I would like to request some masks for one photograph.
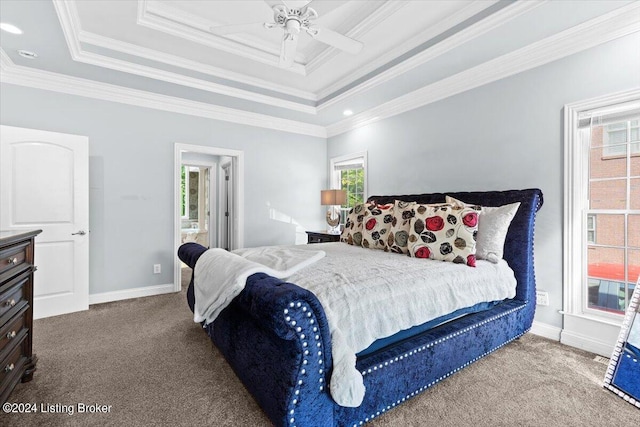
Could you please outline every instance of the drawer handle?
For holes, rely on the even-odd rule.
[[[18,259],[17,257],[13,257],[8,259],[8,263],[11,265],[16,265],[18,263]]]
[[[5,302],[6,307],[7,306],[12,307],[16,305],[16,303],[15,299],[12,299]]]
[[[13,363],[12,363],[9,365],[5,366],[4,370],[5,372],[9,372],[13,371],[13,370],[15,367]]]
[[[16,331],[12,331],[8,333],[7,332],[6,338],[10,340],[11,339],[15,338],[16,336]]]

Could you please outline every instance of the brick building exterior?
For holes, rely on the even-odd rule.
[[[587,247],[590,305],[601,306],[603,301],[597,301],[597,289],[590,288],[601,285],[604,279],[608,282],[619,282],[624,290],[625,236],[625,212],[628,202],[630,210],[640,210],[640,144],[637,140],[638,130],[632,131],[632,144],[610,146],[612,127],[597,126],[592,128],[591,134],[589,191],[590,209],[611,211],[606,213],[592,213],[588,219],[587,236],[589,243]],[[628,274],[626,282],[635,284],[640,274],[640,214],[629,214],[627,221],[627,251],[626,258]],[[626,153],[627,148],[632,152],[628,160]],[[638,121],[634,121],[631,127],[637,126]],[[624,294],[620,297],[624,300]]]

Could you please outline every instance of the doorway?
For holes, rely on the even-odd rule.
[[[215,186],[217,163],[213,162],[218,156],[212,156],[210,161],[195,162],[183,158],[181,166],[181,192],[180,197],[181,209],[181,243],[195,242],[207,247],[218,247],[217,218],[217,200],[218,194]]]
[[[182,243],[195,242],[207,247],[217,247],[229,250],[240,248],[244,244],[243,185],[243,151],[185,144],[175,144],[174,175],[175,191],[174,230],[175,252]],[[174,266],[174,291],[181,291],[182,263],[176,256]]]

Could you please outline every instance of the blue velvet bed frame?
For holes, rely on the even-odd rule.
[[[327,385],[332,367],[329,329],[322,306],[312,293],[293,284],[259,273],[249,277],[245,289],[205,330],[275,426],[350,426],[363,425],[524,334],[530,329],[535,311],[535,284],[533,250],[535,216],[543,202],[541,190],[535,189],[488,192],[466,192],[374,197],[369,198],[383,204],[397,199],[425,203],[443,202],[446,194],[469,203],[492,206],[521,202],[521,206],[511,224],[505,243],[504,257],[514,271],[517,281],[516,298],[505,301],[486,311],[470,314],[386,347],[358,359],[357,367],[363,375],[366,392],[363,403],[357,408],[339,407],[331,398]],[[193,243],[180,246],[179,257],[192,267],[205,248]],[[191,284],[188,293],[189,304],[193,305],[193,292]]]

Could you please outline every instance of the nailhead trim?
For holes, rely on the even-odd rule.
[[[417,355],[419,352],[424,351],[428,348],[434,347],[438,344],[445,342],[450,339],[468,332],[476,328],[484,325],[524,308],[526,306],[522,305],[523,306],[516,307],[498,315],[493,316],[481,322],[453,333],[422,346],[415,350],[413,350],[391,359],[366,370],[360,372],[364,376],[373,372],[379,370],[388,365],[413,355]]]
[[[321,376],[324,371],[322,356],[322,345],[321,336],[318,332],[318,326],[312,326],[311,328],[314,333],[309,336],[302,332],[302,326],[305,321],[310,325],[314,325],[316,321],[311,308],[305,303],[297,301],[298,302],[290,302],[283,311],[283,316],[285,321],[295,332],[301,344],[304,349],[303,354],[302,366],[299,372],[299,377],[306,375],[309,364],[317,361],[318,371]],[[295,386],[292,399],[287,413],[289,425],[295,427],[295,408],[299,402],[300,388],[304,383],[303,379],[299,379]],[[324,390],[324,379],[320,378],[318,383],[320,392]],[[311,351],[309,349],[314,343],[317,350]]]
[[[526,331],[493,348],[479,356],[468,362],[439,377],[439,378],[421,387],[381,409],[374,414],[372,414],[364,420],[353,424],[353,427],[361,426],[365,423],[370,421],[387,411],[411,398],[416,396],[444,379],[486,356],[502,347],[527,333],[529,330],[528,328]],[[513,309],[505,313],[504,315],[522,308],[521,306],[520,308]],[[444,338],[443,341],[452,337],[453,335]],[[503,315],[501,315],[491,319],[495,320]],[[429,346],[423,346],[422,350]],[[466,328],[470,330],[474,328]]]

